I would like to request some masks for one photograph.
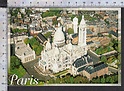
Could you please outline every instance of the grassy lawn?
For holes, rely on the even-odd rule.
[[[34,37],[30,39],[28,38],[27,38],[24,40],[25,44],[30,44],[31,47],[35,52],[38,57],[40,55],[42,50],[43,50],[43,46],[41,45],[40,45],[39,41],[36,41],[38,40]]]
[[[55,76],[59,76],[68,72],[69,71],[65,70],[54,74]]]
[[[104,47],[102,46],[98,48],[95,50],[95,53],[99,55],[102,54],[109,52],[114,50],[114,48],[110,46],[106,46]]]
[[[52,32],[48,32],[43,35],[47,38],[49,38],[51,36]]]
[[[41,15],[44,19],[44,17],[57,16],[59,17],[60,15],[61,10],[55,10],[57,9],[53,10],[50,10],[42,13]]]
[[[15,28],[17,29],[12,29],[12,32],[15,33],[20,33],[27,32],[27,30],[25,29],[21,29]]]

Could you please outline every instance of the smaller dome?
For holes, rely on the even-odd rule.
[[[46,50],[50,50],[51,49],[51,45],[49,41],[47,41],[46,46]]]
[[[54,50],[54,55],[59,55],[60,52],[58,48],[56,46]]]

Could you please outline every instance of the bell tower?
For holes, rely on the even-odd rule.
[[[86,45],[86,24],[84,18],[84,16],[82,16],[82,19],[79,26],[79,30],[78,41],[78,45]]]
[[[73,25],[74,33],[77,33],[78,23],[78,18],[76,17],[74,18],[73,19]]]

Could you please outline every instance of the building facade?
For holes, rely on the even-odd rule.
[[[95,65],[89,66],[87,66],[83,71],[83,76],[86,76],[89,80],[93,80],[91,79],[102,76],[106,74],[108,74],[108,65],[102,62],[96,64]]]

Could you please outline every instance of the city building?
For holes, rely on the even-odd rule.
[[[106,74],[108,74],[108,65],[103,62],[101,62],[94,65],[91,65],[84,68],[83,72],[83,76],[86,76],[89,80],[93,80],[91,79],[102,76]]]
[[[28,37],[26,36],[19,36],[14,38],[15,48],[15,55],[20,59],[22,63],[25,63],[31,61],[35,59],[35,51],[30,48],[29,44],[26,45],[24,42],[24,39]]]
[[[74,33],[75,33],[79,32],[77,31],[78,23],[78,18],[74,17],[76,18],[73,18],[73,25]]]

